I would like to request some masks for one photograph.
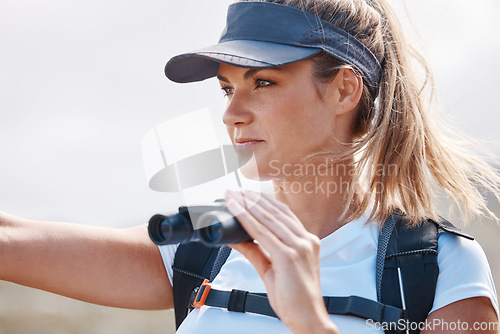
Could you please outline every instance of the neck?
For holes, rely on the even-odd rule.
[[[348,205],[345,217],[349,217],[356,208],[358,202],[348,203],[344,203],[344,196],[348,190],[349,172],[352,166],[341,169],[331,165],[327,172],[318,171],[312,175],[289,177],[282,179],[274,180],[275,197],[289,206],[308,231],[322,238],[332,233],[347,223],[342,219],[342,215]]]

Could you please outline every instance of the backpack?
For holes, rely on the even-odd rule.
[[[423,323],[432,307],[439,270],[437,261],[439,233],[447,232],[472,240],[474,238],[462,232],[451,223],[443,219],[439,221],[427,220],[415,227],[408,228],[403,215],[398,210],[388,217],[381,230],[378,242],[375,277],[377,290],[377,302],[357,296],[341,297],[324,297],[328,313],[357,316],[375,322],[388,334],[407,333],[416,334],[420,332],[417,325]],[[205,305],[225,308],[231,311],[257,313],[277,317],[270,306],[265,294],[248,292],[234,289],[230,292],[211,289],[208,283],[213,281],[232,250],[226,246],[211,248],[197,242],[190,243],[180,244],[176,252],[173,267],[173,294],[175,309],[176,328],[178,328],[194,305]]]

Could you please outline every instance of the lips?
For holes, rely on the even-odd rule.
[[[235,146],[240,147],[251,147],[263,142],[265,141],[263,140],[262,140],[254,138],[239,138],[235,139]]]
[[[235,139],[235,143],[239,143],[237,144],[248,142],[260,142],[264,141],[259,139],[253,138],[240,137]]]

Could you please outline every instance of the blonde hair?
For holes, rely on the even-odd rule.
[[[335,155],[337,162],[348,161],[354,157],[355,171],[345,198],[346,204],[358,199],[359,204],[354,212],[346,218],[349,205],[345,205],[344,220],[349,221],[360,217],[370,205],[374,207],[369,218],[383,223],[390,213],[397,209],[402,210],[411,226],[425,219],[439,219],[434,200],[440,189],[445,192],[453,205],[457,205],[467,220],[474,215],[488,216],[499,220],[488,208],[482,192],[488,191],[500,199],[500,174],[482,158],[464,151],[465,144],[478,148],[471,139],[461,136],[458,142],[451,134],[457,130],[446,131],[444,126],[431,112],[431,108],[423,101],[424,91],[429,89],[431,100],[433,95],[432,75],[422,56],[405,41],[399,21],[386,0],[261,0],[292,6],[314,14],[345,30],[362,42],[377,58],[383,65],[383,75],[376,100],[371,96],[366,87],[360,102],[358,119],[353,130],[354,140],[344,152],[331,152],[319,153]],[[332,80],[338,69],[347,65],[323,53],[313,59],[316,64],[315,75],[321,80]],[[420,85],[412,61],[422,64],[425,79]],[[355,185],[362,186],[363,191],[359,194]],[[487,157],[494,157],[483,150]]]

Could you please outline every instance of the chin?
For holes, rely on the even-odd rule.
[[[238,161],[240,168],[239,167],[240,172],[245,178],[256,181],[268,181],[274,179],[273,174],[272,176],[270,165],[270,161],[262,156],[258,157],[252,152],[254,151],[247,149],[249,150],[238,150],[237,153]]]
[[[267,177],[261,173],[260,173],[258,168],[253,164],[248,164],[248,163],[240,167],[240,171],[243,176],[248,179],[256,181],[266,181],[270,180],[270,177]]]
[[[276,178],[270,171],[268,164],[261,161],[256,161],[255,159],[251,159],[242,164],[241,163],[239,169],[241,174],[246,178],[255,181],[268,181],[272,180]]]

